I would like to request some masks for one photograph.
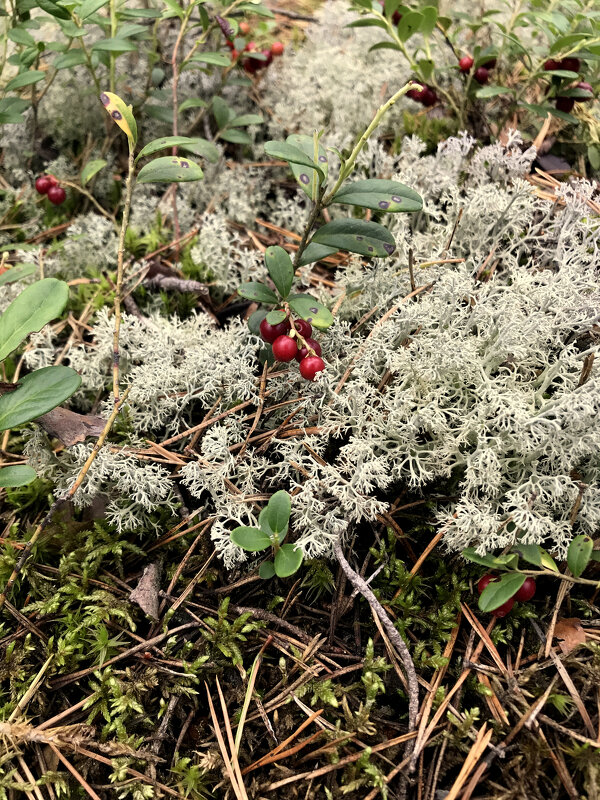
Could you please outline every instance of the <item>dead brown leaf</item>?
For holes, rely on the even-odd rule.
[[[559,640],[558,645],[560,649],[565,655],[569,653],[580,644],[585,643],[586,639],[586,634],[578,618],[564,618],[557,621],[554,632],[554,637]]]
[[[82,415],[59,406],[36,420],[52,438],[57,438],[67,447],[83,441],[89,436],[99,437],[107,423],[102,417],[89,415]]]
[[[158,561],[146,566],[140,579],[136,587],[129,595],[130,600],[137,603],[144,612],[154,620],[158,620],[159,606],[159,601],[160,579],[162,568],[162,562]]]

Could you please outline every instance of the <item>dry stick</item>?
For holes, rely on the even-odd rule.
[[[83,777],[63,755],[60,751],[54,744],[50,742],[49,746],[57,757],[80,784],[82,787],[93,800],[102,800],[98,795],[85,780]]]
[[[104,428],[76,479],[73,485],[66,494],[56,500],[52,505],[44,518],[35,530],[31,538],[25,545],[9,579],[0,595],[0,609],[2,608],[20,572],[28,558],[33,547],[43,532],[50,523],[55,513],[59,507],[72,498],[80,486],[97,456],[121,408],[129,393],[128,388],[115,406]]]
[[[401,658],[407,678],[409,701],[408,715],[409,733],[416,730],[419,705],[419,696],[418,679],[410,653],[406,644],[372,591],[364,580],[352,568],[346,559],[343,552],[339,537],[334,544],[334,553],[346,577],[352,585],[368,602],[372,610],[378,617]],[[411,738],[406,744],[405,757],[411,756],[415,741]]]
[[[125,196],[119,241],[117,264],[117,276],[114,305],[115,320],[113,338],[113,392],[115,405],[119,403],[119,362],[120,358],[119,347],[119,341],[121,317],[121,296],[123,289],[125,238],[129,217],[134,180],[134,148],[130,142],[129,147],[128,174],[126,181]]]

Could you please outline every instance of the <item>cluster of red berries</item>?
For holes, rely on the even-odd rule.
[[[250,74],[254,74],[260,70],[269,66],[272,62],[275,56],[281,56],[284,51],[284,44],[278,41],[273,42],[270,48],[258,49],[256,43],[252,41],[247,42],[241,52],[235,47],[235,42],[230,39],[226,39],[226,45],[231,51],[232,61],[236,61],[242,57],[244,53],[260,53],[264,56],[265,60],[255,58],[250,55],[242,58],[242,65],[245,71]],[[251,33],[251,26],[244,21],[239,24],[239,33],[245,36]]]
[[[477,68],[473,74],[474,79],[480,84],[483,85],[487,83],[489,79],[489,72],[496,67],[497,60],[496,58],[492,58]],[[460,71],[464,74],[469,74],[474,65],[474,60],[471,56],[466,55],[459,60],[458,64]]]
[[[581,97],[577,98],[566,96],[558,96],[556,99],[555,109],[568,113],[572,110],[576,102],[587,102],[593,100],[593,88],[588,82],[580,81],[573,88],[582,90],[590,93],[590,97]],[[548,59],[544,64],[544,71],[565,70],[576,73],[579,73],[581,66],[580,59],[573,57],[567,57],[558,61],[554,59]]]
[[[518,591],[502,605],[492,611],[493,616],[500,618],[505,617],[512,609],[516,601],[526,602],[532,599],[536,591],[536,583],[533,577],[527,577]],[[491,574],[486,574],[478,581],[477,588],[480,595],[491,582],[498,580],[498,576]]]
[[[321,346],[317,341],[311,338],[312,326],[304,320],[300,319],[293,320],[294,331],[291,336],[287,334],[292,328],[289,318],[273,326],[264,318],[260,324],[260,333],[263,340],[272,345],[272,351],[276,360],[282,362],[289,362],[295,359],[299,362],[299,367],[302,377],[311,381],[315,379],[316,374],[325,369],[325,363],[321,357]],[[302,337],[303,343],[296,337]]]
[[[57,206],[62,204],[66,198],[66,192],[58,183],[57,179],[51,175],[44,175],[37,178],[35,182],[35,186],[36,190],[39,194],[46,195],[52,204]]]
[[[408,91],[406,95],[415,101],[420,103],[426,107],[431,107],[439,100],[434,88],[426,85],[421,85]]]

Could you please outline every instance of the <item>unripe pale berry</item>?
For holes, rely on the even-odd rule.
[[[576,84],[575,88],[583,90],[589,92],[593,95],[593,87],[588,83],[583,81]],[[584,97],[576,98],[576,102],[588,102],[593,101],[594,97],[592,96],[590,97]]]
[[[502,618],[506,616],[512,609],[515,603],[515,598],[511,598],[500,606],[492,611],[492,615],[498,618]]]
[[[66,198],[66,194],[65,190],[61,187],[57,185],[53,185],[48,188],[47,194],[48,198],[52,204],[57,206],[62,204]]]
[[[272,348],[274,357],[281,362],[289,362],[295,357],[298,349],[297,346],[296,339],[285,335],[280,335],[273,343]]]
[[[294,320],[294,326],[296,330],[303,338],[309,338],[312,334],[312,326],[306,321],[302,319]]]
[[[295,357],[298,362],[302,362],[305,358],[309,357],[309,347],[315,352],[317,356],[321,356],[322,350],[320,344],[315,340],[309,337],[305,337],[306,345],[301,347],[296,353]]]
[[[273,56],[278,56],[282,55],[284,51],[284,47],[283,43],[277,41],[271,44],[271,52]]]
[[[482,85],[488,83],[489,73],[487,68],[482,66],[477,69],[474,74],[475,80]]]
[[[471,69],[474,63],[474,59],[470,56],[467,55],[462,57],[459,61],[459,67],[460,71],[464,73],[468,73]]]
[[[325,369],[325,362],[318,356],[311,356],[309,355],[300,362],[300,374],[307,380],[313,381],[317,373]]]
[[[248,35],[251,31],[251,27],[248,22],[244,21],[242,21],[239,25],[239,30],[240,34],[244,36]]]
[[[265,318],[260,322],[260,334],[263,340],[271,344],[280,336],[285,334],[290,328],[290,322],[286,319],[281,322],[274,325],[270,325]]]
[[[536,583],[534,577],[527,577],[525,581],[519,590],[515,594],[513,599],[516,601],[526,602],[530,600],[535,595],[536,589]]]

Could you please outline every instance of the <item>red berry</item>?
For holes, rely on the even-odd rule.
[[[260,322],[260,335],[264,341],[271,344],[280,336],[284,335],[290,328],[290,324],[288,319],[286,319],[281,322],[274,325],[270,325],[265,318]]]
[[[574,98],[561,96],[556,98],[556,103],[555,105],[557,110],[568,113],[573,109],[575,102]]]
[[[262,62],[261,61],[261,66],[266,67],[267,67],[271,64],[273,60],[273,56],[270,49],[262,49],[261,52],[263,56],[265,56],[266,61]]]
[[[284,51],[284,47],[283,43],[277,41],[271,44],[271,52],[273,56],[278,56],[282,55]]]
[[[248,22],[244,21],[242,21],[239,25],[239,30],[240,34],[244,36],[248,35],[251,31],[251,27]]]
[[[479,594],[481,594],[491,581],[497,580],[497,576],[488,573],[481,578],[478,582],[477,587]]]
[[[45,175],[36,179],[35,184],[36,191],[40,194],[47,194],[48,190],[54,184],[49,176]]]
[[[254,51],[256,48],[256,42],[252,41],[246,44],[244,48],[245,51],[250,52]]]
[[[585,97],[575,98],[577,102],[588,102],[593,100],[593,88],[589,83],[583,81],[576,84],[575,88],[589,92],[592,96],[590,97]]]
[[[434,90],[429,87],[427,87],[424,92],[421,96],[421,100],[422,104],[426,107],[430,107],[434,105],[438,100],[437,95]]]
[[[289,362],[295,357],[298,349],[297,346],[296,339],[285,335],[281,335],[272,343],[273,354],[278,361],[283,362]]]
[[[392,23],[397,26],[402,18],[402,14],[398,11],[394,11],[393,15],[392,16]]]
[[[421,102],[421,95],[426,91],[426,87],[421,87],[411,89],[407,92],[407,96],[414,100],[416,102]]]
[[[581,64],[580,59],[572,57],[568,57],[562,59],[559,66],[562,69],[574,72],[579,72]]]
[[[310,324],[306,321],[302,319],[294,320],[294,325],[296,330],[303,338],[307,338],[311,336],[312,332],[312,328]]]
[[[536,590],[536,583],[533,577],[527,577],[525,581],[519,590],[515,594],[513,598],[515,601],[526,602],[530,600],[535,594]]]
[[[495,68],[497,63],[497,59],[494,57],[482,65],[485,69],[490,70]]]
[[[226,45],[230,50],[234,50],[235,46],[233,41],[229,40],[226,40]]]
[[[236,61],[239,57],[239,52],[237,49],[233,48],[231,51],[231,55],[232,61]]]
[[[547,71],[552,71],[560,69],[560,63],[557,61],[553,59],[549,59],[545,61],[544,66],[544,70]]]
[[[316,340],[307,337],[305,340],[307,346],[304,346],[299,349],[296,354],[295,357],[298,362],[302,362],[305,358],[309,357],[309,347],[314,350],[317,356],[321,356],[322,350],[320,344]]]
[[[313,381],[316,375],[316,374],[325,369],[325,362],[318,356],[308,356],[300,362],[300,374],[307,380]]]
[[[460,71],[464,73],[468,73],[471,69],[474,63],[474,59],[470,56],[467,55],[462,57],[459,61],[459,67]]]
[[[502,618],[506,616],[512,609],[515,603],[515,598],[513,597],[508,600],[503,604],[497,608],[492,611],[492,615],[498,618]]]
[[[485,84],[488,82],[489,74],[488,69],[482,66],[477,69],[474,74],[474,77],[477,82],[481,84]]]
[[[47,195],[51,203],[57,206],[62,204],[66,198],[66,194],[65,190],[61,187],[57,185],[53,185],[48,188]]]

